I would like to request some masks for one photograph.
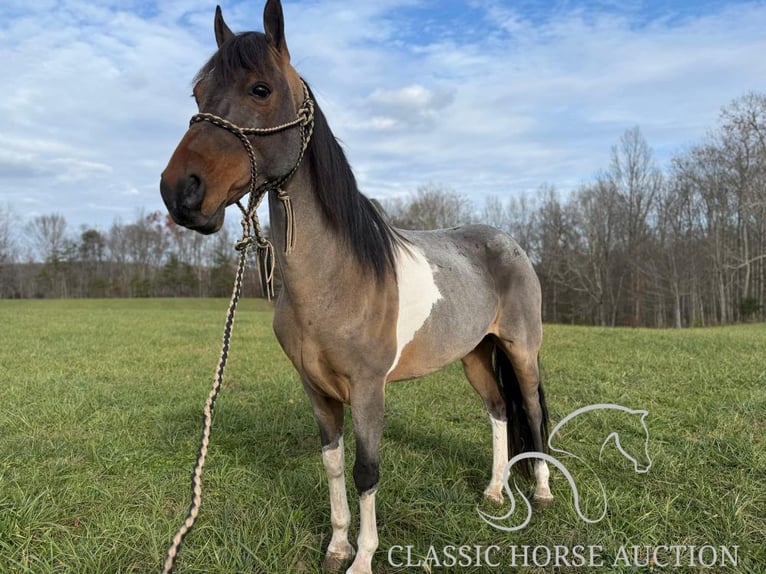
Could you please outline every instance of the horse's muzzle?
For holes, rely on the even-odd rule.
[[[205,196],[206,188],[204,180],[195,175],[183,176],[176,181],[175,185],[171,185],[163,174],[160,183],[161,195],[171,217],[176,224],[206,234],[210,234],[219,230],[223,222],[225,205],[220,206],[212,216],[204,215],[201,210],[202,203]]]

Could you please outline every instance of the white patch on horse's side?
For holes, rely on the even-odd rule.
[[[343,437],[339,437],[338,445],[334,448],[323,447],[322,452],[322,457],[327,475],[330,498],[332,537],[326,553],[347,558],[353,554],[353,550],[348,541],[348,533],[351,517],[347,499],[344,468],[345,462]]]
[[[371,565],[373,556],[378,547],[379,542],[377,530],[375,504],[376,490],[374,489],[361,495],[359,500],[360,510],[360,517],[359,534],[357,542],[358,551],[355,559],[351,566],[345,574],[372,574],[372,570]]]
[[[492,431],[492,441],[493,453],[492,474],[490,482],[484,493],[486,497],[496,501],[502,501],[503,477],[504,470],[508,460],[508,448],[507,421],[496,419],[490,415],[490,420]]]
[[[534,497],[540,500],[549,500],[553,498],[549,485],[549,479],[550,473],[547,464],[545,460],[536,460],[534,466],[534,471],[536,486]]]
[[[397,346],[395,358],[387,374],[391,373],[397,366],[403,350],[413,339],[417,331],[423,326],[430,315],[433,307],[442,297],[434,279],[434,274],[430,264],[421,250],[413,245],[398,249],[397,260],[398,310],[396,334]]]

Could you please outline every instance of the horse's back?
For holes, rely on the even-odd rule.
[[[527,352],[535,353],[542,343],[542,299],[540,282],[532,264],[524,250],[509,234],[488,225],[477,224],[430,232],[443,241],[443,251],[457,253],[471,261],[471,267],[484,277],[484,282],[494,298],[495,316],[487,331],[506,341],[517,344]],[[420,237],[425,238],[429,235],[426,231]]]
[[[506,233],[487,225],[468,225],[454,228],[428,231],[400,231],[408,245],[400,247],[397,279],[400,285],[399,304],[400,322],[414,304],[421,305],[424,296],[433,302],[429,313],[412,337],[401,346],[398,364],[391,374],[390,380],[420,376],[467,355],[490,333],[504,337],[528,332],[527,323],[539,323],[540,294],[538,281],[533,268],[522,248]],[[417,273],[418,281],[411,280]],[[416,286],[405,289],[405,285]]]
[[[439,275],[443,275],[442,282],[459,281],[470,284],[475,288],[485,290],[496,296],[512,295],[533,303],[539,294],[539,282],[531,262],[522,248],[510,235],[494,227],[481,224],[474,224],[451,228],[427,231],[406,231],[401,234],[415,246],[422,250],[426,258],[436,270],[438,283]]]
[[[523,342],[533,347],[539,347],[542,337],[542,325],[541,310],[542,298],[539,280],[532,264],[523,248],[508,234],[496,228],[486,225],[469,225],[440,231],[445,240],[474,261],[474,266],[480,268],[485,277],[491,278],[492,284],[491,292],[495,297],[497,311],[490,332],[506,340]]]

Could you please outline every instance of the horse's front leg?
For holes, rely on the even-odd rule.
[[[351,517],[347,497],[345,478],[345,462],[343,436],[343,404],[339,401],[317,394],[308,383],[305,387],[310,399],[319,428],[322,447],[322,458],[327,476],[330,499],[332,534],[322,565],[323,571],[336,572],[355,554],[354,549],[348,541],[348,533]]]
[[[378,382],[371,382],[366,386],[357,385],[352,393],[351,404],[356,443],[356,456],[353,473],[355,483],[360,499],[360,522],[356,558],[346,574],[372,574],[372,559],[378,546],[378,537],[376,519],[376,495],[379,478],[379,451],[384,419],[384,383],[382,379]]]

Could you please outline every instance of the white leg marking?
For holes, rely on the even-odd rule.
[[[399,248],[397,255],[398,311],[396,335],[397,339],[397,348],[394,360],[387,374],[394,370],[398,363],[403,349],[414,337],[416,333],[423,325],[430,315],[433,307],[442,296],[434,280],[434,275],[430,264],[421,250],[413,245],[405,248]]]
[[[536,460],[534,466],[534,471],[536,486],[534,497],[539,500],[548,501],[553,499],[553,498],[549,485],[549,470],[546,461],[542,460]]]
[[[347,499],[344,470],[345,464],[343,437],[340,437],[338,446],[334,448],[322,448],[322,457],[327,474],[330,497],[332,537],[327,550],[327,556],[332,555],[341,560],[351,557],[355,551],[348,541],[348,531],[351,517]]]
[[[376,489],[366,493],[360,497],[360,522],[358,542],[358,551],[355,559],[351,567],[347,570],[346,574],[372,574],[372,558],[379,544],[376,521],[375,504]]]
[[[493,455],[492,474],[490,482],[484,493],[485,497],[497,502],[501,502],[503,498],[502,492],[503,486],[503,475],[505,467],[508,461],[508,451],[507,422],[493,418],[490,414],[490,419],[492,430],[492,439]]]

